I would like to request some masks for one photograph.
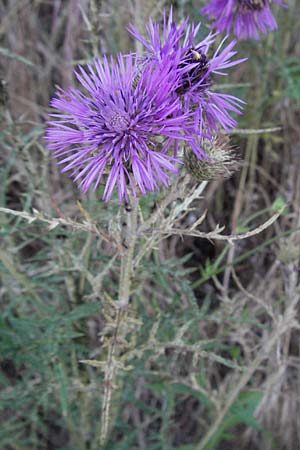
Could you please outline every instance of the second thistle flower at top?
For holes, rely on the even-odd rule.
[[[212,25],[219,33],[225,30],[228,34],[233,27],[234,34],[240,39],[245,39],[249,38],[254,39],[259,39],[259,31],[265,33],[269,30],[273,30],[277,28],[277,23],[271,11],[270,6],[272,2],[282,6],[286,6],[282,0],[210,0],[207,5],[202,8],[201,12],[214,21]]]
[[[135,38],[143,44],[145,51],[144,64],[156,62],[158,66],[172,65],[172,70],[179,76],[179,83],[173,95],[180,97],[183,110],[193,113],[195,140],[190,143],[194,151],[199,157],[203,156],[203,152],[199,146],[200,139],[205,138],[212,139],[214,133],[221,128],[227,131],[237,125],[236,120],[232,117],[231,113],[241,114],[243,101],[232,95],[213,91],[212,84],[214,75],[227,75],[226,70],[230,67],[235,66],[246,59],[233,59],[237,52],[233,50],[237,41],[232,41],[224,46],[225,38],[213,53],[211,49],[217,35],[211,33],[200,42],[195,42],[200,25],[189,24],[188,19],[184,20],[179,26],[173,21],[172,8],[168,17],[165,11],[162,27],[150,19],[146,27],[147,33],[146,39],[131,25],[128,30]]]

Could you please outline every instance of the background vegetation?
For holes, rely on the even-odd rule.
[[[226,82],[234,85],[225,88],[245,99],[248,105],[232,138],[240,153],[242,168],[231,180],[217,180],[208,184],[202,198],[193,203],[195,210],[185,215],[182,221],[192,222],[208,210],[200,229],[208,232],[219,224],[226,227],[226,234],[254,229],[287,203],[285,211],[273,225],[259,234],[231,245],[224,242],[174,235],[160,242],[157,250],[147,254],[135,273],[130,317],[126,326],[119,356],[127,365],[119,373],[112,394],[109,416],[109,438],[103,448],[123,450],[295,450],[300,447],[300,329],[299,325],[300,191],[300,128],[299,123],[300,77],[299,0],[290,0],[288,11],[274,7],[280,29],[259,41],[239,43],[239,54],[250,58]],[[115,298],[118,286],[119,263],[113,243],[100,237],[94,229],[84,230],[73,223],[93,223],[100,230],[118,234],[120,220],[117,199],[105,204],[95,195],[84,196],[58,168],[45,149],[43,136],[49,101],[56,83],[65,87],[73,83],[73,66],[90,60],[93,55],[133,50],[134,45],[124,27],[132,21],[142,32],[147,16],[158,17],[168,2],[143,0],[21,0],[1,0],[0,5],[1,105],[0,206],[35,215],[35,220],[0,212],[1,341],[0,448],[4,450],[98,450],[105,385],[102,368],[79,362],[83,360],[105,360],[116,317],[110,298]],[[177,18],[187,16],[199,21],[200,0],[173,1]],[[163,194],[153,194],[142,199],[141,208],[146,218]],[[250,131],[278,127],[277,132]],[[208,31],[203,18],[202,35]],[[54,224],[50,217],[61,218]]]

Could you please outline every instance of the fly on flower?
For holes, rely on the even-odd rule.
[[[112,59],[95,60],[86,70],[80,66],[75,75],[85,92],[76,88],[63,89],[58,88],[56,95],[50,103],[55,110],[51,115],[46,134],[49,149],[63,167],[63,172],[69,171],[74,181],[78,182],[81,190],[85,192],[92,186],[96,189],[102,180],[106,179],[103,198],[106,202],[111,197],[113,189],[117,187],[119,200],[128,199],[128,189],[135,195],[155,190],[161,185],[167,185],[171,174],[178,171],[178,161],[174,156],[173,146],[181,140],[188,140],[191,133],[191,121],[187,112],[183,111],[179,97],[170,95],[179,85],[178,74],[172,70],[170,62],[166,63],[164,67],[158,67],[150,64],[142,68],[138,66],[136,58],[132,55],[123,56],[119,55],[116,62]]]
[[[245,39],[250,38],[255,39],[259,39],[259,31],[266,33],[277,28],[277,23],[270,9],[271,3],[277,4],[281,6],[286,6],[282,0],[211,0],[206,6],[202,8],[201,12],[208,17],[213,20],[212,27],[219,32],[226,31],[228,34],[232,28],[238,39]]]

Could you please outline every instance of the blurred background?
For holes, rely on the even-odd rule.
[[[175,236],[160,243],[158,251],[146,257],[135,274],[133,308],[137,321],[129,326],[126,340],[131,370],[121,371],[113,391],[109,438],[104,449],[133,450],[295,450],[300,447],[300,329],[299,325],[300,191],[300,43],[299,39],[300,11],[298,0],[290,0],[288,10],[272,5],[280,29],[259,40],[238,43],[239,56],[250,59],[218,82],[226,85],[214,87],[234,94],[246,100],[245,114],[239,119],[239,130],[232,132],[232,142],[241,157],[241,169],[230,179],[210,182],[201,201],[195,203],[197,217],[207,210],[207,217],[200,229],[210,231],[218,224],[225,227],[226,234],[251,230],[265,221],[286,203],[286,210],[271,227],[261,233],[233,245],[190,237]],[[53,229],[43,222],[26,220],[0,211],[0,300],[1,304],[0,341],[1,350],[0,363],[0,450],[98,450],[103,377],[100,369],[78,362],[85,359],[102,359],[102,347],[110,314],[102,292],[114,298],[117,289],[119,264],[112,247],[92,234],[58,225]],[[87,213],[100,227],[113,229],[118,208],[117,198],[105,205],[96,194],[83,195],[48,155],[43,138],[45,123],[48,119],[48,104],[57,84],[65,88],[75,83],[73,69],[78,63],[84,64],[95,56],[137,50],[125,27],[132,22],[143,34],[149,15],[159,21],[164,7],[170,7],[171,1],[133,0],[0,0],[0,47],[0,206],[19,211],[38,211],[47,216],[83,221]],[[198,40],[209,32],[208,24],[198,11],[206,2],[198,0],[172,1],[175,17],[180,20],[188,15],[195,22],[202,21]],[[141,207],[147,214],[161,195],[156,193],[142,199]]]

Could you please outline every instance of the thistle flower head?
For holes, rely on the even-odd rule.
[[[177,149],[180,141],[186,141],[198,159],[207,158],[202,144],[206,138],[211,141],[220,127],[227,131],[236,125],[236,121],[231,117],[231,113],[241,114],[242,101],[234,96],[212,91],[213,78],[217,75],[226,75],[226,69],[244,60],[233,60],[235,40],[224,46],[224,40],[213,54],[210,50],[216,36],[210,33],[202,42],[195,43],[200,24],[196,27],[185,20],[178,26],[173,19],[171,8],[169,16],[164,12],[163,26],[150,20],[147,27],[148,38],[144,39],[134,28],[130,28],[130,33],[144,45],[145,53],[141,59],[134,55],[120,56],[116,60],[104,58],[87,65],[87,69],[79,67],[75,74],[84,92],[76,88],[58,89],[50,105],[57,110],[52,113],[46,135],[48,146],[63,167],[63,172],[69,171],[72,178],[79,183],[79,187],[85,192],[92,186],[96,189],[100,182],[106,178],[103,199],[107,201],[111,197],[113,189],[117,186],[119,199],[127,201],[129,190],[134,195],[157,189],[161,185],[167,185],[172,174],[178,171]]]
[[[259,39],[259,31],[266,33],[277,28],[277,24],[269,6],[272,2],[282,6],[286,6],[282,0],[211,0],[206,6],[202,8],[201,12],[212,20],[214,20],[212,25],[219,33],[225,30],[228,34],[233,27],[234,34],[240,39],[245,39],[250,38],[255,39]]]
[[[103,196],[104,200],[109,199],[116,185],[120,201],[128,198],[128,187],[135,196],[138,191],[144,193],[157,189],[159,185],[167,185],[171,174],[177,172],[177,162],[170,150],[172,145],[190,134],[188,115],[182,111],[180,99],[169,94],[178,88],[178,76],[168,63],[161,67],[150,64],[140,70],[133,55],[119,56],[116,61],[104,58],[102,62],[98,59],[85,70],[80,66],[75,74],[85,93],[73,87],[66,90],[58,88],[56,95],[51,102],[52,107],[56,109],[52,114],[46,134],[48,146],[63,167],[63,172],[70,171],[72,179],[79,182],[79,186],[85,193],[92,184],[96,188],[105,175],[106,183]]]
[[[217,135],[219,136],[214,136],[212,140],[204,139],[202,145],[206,154],[206,158],[198,159],[194,153],[188,148],[185,149],[184,160],[187,172],[191,174],[195,180],[199,181],[210,180],[221,178],[229,178],[240,166],[238,158],[234,150],[230,145],[229,138],[224,135]]]
[[[187,18],[179,26],[173,19],[171,8],[168,18],[165,11],[162,27],[150,19],[146,28],[147,34],[147,40],[131,25],[129,30],[132,35],[143,44],[145,50],[144,63],[156,61],[157,65],[163,66],[171,62],[174,71],[178,76],[179,83],[175,93],[182,98],[183,111],[193,111],[194,129],[196,135],[206,135],[209,139],[220,127],[227,131],[237,124],[231,113],[241,114],[242,101],[234,96],[212,91],[212,85],[213,77],[220,75],[227,75],[226,69],[241,63],[244,59],[232,60],[237,52],[233,50],[236,42],[232,41],[224,47],[225,39],[213,54],[211,51],[211,47],[215,40],[216,35],[211,33],[200,42],[196,42],[196,38],[200,25],[189,24]],[[199,140],[194,149],[199,148]]]

